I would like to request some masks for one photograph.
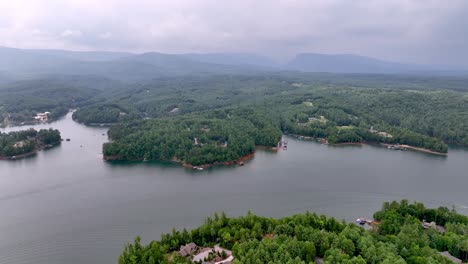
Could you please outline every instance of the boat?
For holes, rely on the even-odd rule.
[[[361,225],[367,224],[365,223],[367,222],[366,219],[362,218],[357,218],[356,221],[358,223]]]

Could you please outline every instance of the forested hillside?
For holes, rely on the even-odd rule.
[[[73,115],[76,120],[87,123],[120,123],[110,129],[109,134],[113,142],[105,145],[104,155],[118,159],[143,160],[181,160],[188,163],[189,157],[202,157],[192,161],[199,165],[201,161],[223,162],[230,157],[237,158],[247,152],[241,149],[253,150],[252,142],[256,145],[275,146],[279,138],[278,131],[301,136],[326,139],[330,144],[367,142],[376,143],[401,144],[427,149],[439,153],[447,153],[449,144],[468,146],[468,96],[466,92],[443,89],[405,89],[370,87],[352,87],[339,83],[329,83],[319,78],[316,83],[301,83],[292,81],[293,77],[284,77],[221,76],[217,77],[162,80],[149,83],[128,91],[122,90],[118,95],[98,103],[81,108]],[[243,147],[236,152],[240,155],[226,155],[208,146],[218,146],[231,135],[238,134],[242,130],[245,137],[239,142]],[[216,141],[196,145],[194,139],[201,138],[199,125],[207,120],[223,124],[223,130],[213,129],[210,136],[216,133]],[[268,123],[268,132],[260,134],[269,136],[263,143],[261,139],[248,140],[251,130],[243,124],[246,119],[254,131]],[[235,117],[238,121],[238,125],[229,125]],[[150,148],[150,141],[159,146]],[[187,119],[197,126],[187,125]],[[183,157],[181,153],[193,153]],[[147,121],[133,122],[138,119]]]
[[[0,87],[0,112],[4,124],[17,124],[21,122],[32,122],[36,112],[49,111],[51,121],[63,115],[71,108],[79,107],[72,117],[77,121],[86,124],[119,124],[109,131],[114,143],[106,145],[104,154],[117,159],[145,160],[175,160],[187,161],[187,156],[176,155],[169,158],[167,155],[183,151],[187,153],[203,147],[195,156],[202,157],[192,161],[198,165],[201,161],[226,162],[228,157],[237,157],[251,151],[251,144],[274,146],[272,139],[278,139],[278,132],[323,139],[331,144],[361,142],[401,144],[422,148],[441,153],[448,152],[448,144],[468,146],[468,95],[463,78],[368,75],[347,75],[279,73],[273,75],[239,75],[193,76],[161,78],[129,84],[95,76],[54,77],[9,83]],[[244,127],[246,122],[254,130],[263,129],[264,123],[268,123],[268,139],[263,140],[247,135],[258,133],[246,133],[240,144],[242,150],[235,150],[236,155],[223,153],[208,157],[204,154],[215,150],[208,146],[217,145]],[[200,144],[192,150],[188,143],[201,135],[193,134],[186,136],[180,128],[192,128],[184,123],[188,120],[200,124],[203,120],[222,124],[223,129],[212,129],[217,139],[209,144]],[[157,142],[160,148],[140,149],[147,144],[142,138],[151,140],[148,134],[161,136]],[[146,135],[138,138],[139,144],[130,144],[132,138],[137,137],[136,132]],[[174,141],[179,143],[170,147],[170,151],[163,154],[164,147]],[[242,120],[238,126],[232,124],[232,117]],[[125,134],[126,127],[132,127],[131,133]],[[117,152],[112,144],[122,150]],[[120,138],[112,138],[116,134],[120,134]],[[238,109],[234,116],[232,111]]]
[[[38,79],[15,81],[0,85],[0,125],[17,125],[21,123],[30,124],[35,122],[34,118],[38,112],[51,112],[48,116],[50,122],[65,115],[70,109],[78,107],[85,103],[94,103],[100,100],[97,95],[105,91],[110,93],[122,87],[119,82],[95,76],[51,76]]]
[[[250,109],[222,111],[200,115],[190,115],[181,117],[169,118],[123,123],[115,126],[109,131],[109,135],[114,142],[104,144],[103,153],[106,159],[111,160],[170,160],[179,161],[193,165],[199,165],[212,164],[235,161],[253,152],[256,145],[276,147],[281,137],[281,132],[276,120],[271,118],[267,113]]]
[[[375,213],[372,228],[367,230],[356,225],[308,212],[278,219],[257,216],[249,212],[245,217],[229,218],[223,213],[206,219],[203,225],[190,231],[178,231],[174,229],[171,234],[162,234],[160,241],[153,241],[146,245],[142,245],[138,236],[132,244],[126,245],[119,259],[119,264],[141,263],[191,263],[191,256],[184,257],[177,253],[180,247],[191,242],[201,247],[210,247],[216,244],[228,249],[232,249],[235,263],[311,263],[321,260],[325,263],[361,264],[372,263],[399,264],[454,263],[438,252],[447,252],[453,256],[466,261],[468,257],[468,218],[444,207],[433,209],[426,208],[420,203],[409,204],[406,200],[399,202],[385,203],[380,211]],[[438,227],[423,227],[423,221],[434,222]]]
[[[55,129],[42,129],[38,131],[34,129],[30,129],[26,130],[14,132],[4,133],[0,133],[0,158],[10,158],[23,155],[32,153],[47,146],[53,146],[61,143],[61,136],[59,131]]]

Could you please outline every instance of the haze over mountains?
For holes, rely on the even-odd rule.
[[[97,75],[110,78],[128,81],[142,80],[168,76],[223,74],[247,74],[267,72],[289,71],[312,72],[345,73],[409,74],[464,74],[466,69],[451,67],[440,67],[429,65],[415,65],[392,62],[362,56],[345,54],[337,55],[332,55],[309,53],[298,54],[287,63],[280,63],[261,55],[242,53],[209,53],[167,54],[152,52],[139,54],[123,52],[103,52],[99,51],[83,52],[60,50],[30,50],[0,47],[0,76],[2,80],[47,75]]]

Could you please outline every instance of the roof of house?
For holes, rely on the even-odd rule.
[[[439,254],[440,254],[452,261],[452,262],[457,263],[462,263],[462,260],[459,259],[451,255],[448,251],[443,251],[445,252],[439,252]]]
[[[436,224],[435,222],[426,222],[423,220],[422,224],[423,228],[427,229],[430,228],[434,228],[440,232],[441,233],[445,233],[445,231],[446,231],[444,227]]]
[[[197,247],[197,246],[194,242],[184,245],[186,246],[181,246],[181,247],[178,253],[181,256],[188,256],[195,251],[196,251]]]

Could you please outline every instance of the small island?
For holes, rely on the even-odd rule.
[[[43,149],[48,148],[59,145],[62,139],[59,130],[50,128],[51,129],[42,129],[38,131],[34,129],[25,130],[6,133],[0,133],[0,159],[4,160],[8,159],[12,160],[27,157],[32,155]]]

